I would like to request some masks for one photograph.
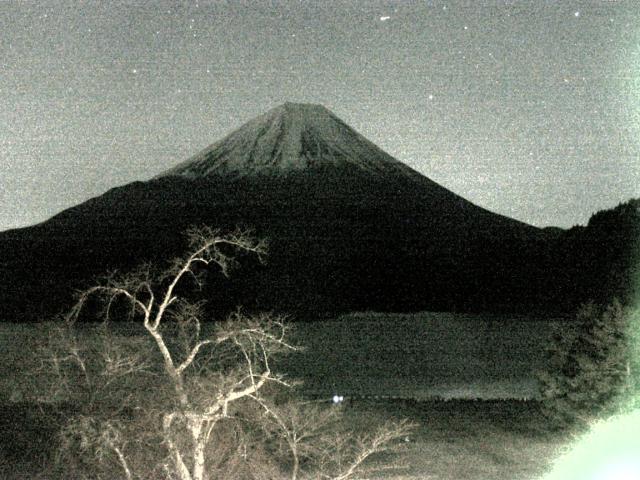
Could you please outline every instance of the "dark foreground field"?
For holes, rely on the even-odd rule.
[[[420,424],[414,434],[405,440],[400,457],[396,457],[405,465],[397,470],[380,473],[373,478],[395,480],[423,479],[438,480],[532,480],[540,478],[567,439],[561,435],[547,433],[538,415],[536,402],[451,400],[447,401],[391,401],[355,400],[344,404],[345,419],[359,430],[390,418],[407,418]],[[56,432],[54,422],[33,405],[17,403],[0,406],[0,478],[8,480],[21,479],[51,479],[55,460]],[[378,462],[382,463],[387,459],[379,457]]]
[[[361,414],[367,418],[382,419],[386,417],[407,418],[421,425],[405,445],[403,457],[406,467],[394,473],[388,473],[376,477],[385,479],[476,480],[531,480],[540,478],[547,470],[560,449],[568,440],[567,436],[549,433],[540,417],[537,402],[450,400],[451,401],[391,402],[378,403],[370,402],[355,405],[353,421]]]

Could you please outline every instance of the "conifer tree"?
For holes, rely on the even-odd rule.
[[[637,316],[632,310],[623,306],[617,299],[609,305],[603,306],[592,303],[585,304],[579,309],[575,322],[557,328],[547,349],[547,369],[538,375],[544,415],[557,427],[584,426],[596,417],[612,413],[635,398],[638,370],[636,364],[638,360],[633,354],[632,330]]]

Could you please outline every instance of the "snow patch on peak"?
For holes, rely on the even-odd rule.
[[[158,176],[178,175],[190,178],[229,174],[235,176],[262,174],[275,175],[319,167],[340,166],[354,166],[366,171],[379,174],[395,172],[418,174],[383,151],[348,126],[322,105],[293,103],[287,102],[255,118],[186,161]]]

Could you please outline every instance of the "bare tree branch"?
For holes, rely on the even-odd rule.
[[[181,374],[187,368],[189,367],[197,355],[199,351],[202,347],[206,345],[210,345],[216,343],[212,340],[204,340],[199,342],[194,346],[189,354],[185,360],[176,368],[176,373]]]

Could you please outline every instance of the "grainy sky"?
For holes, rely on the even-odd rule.
[[[260,2],[69,0],[24,1],[1,0],[0,11],[0,230],[33,224],[115,186],[149,178],[183,160],[258,114],[286,101],[320,103],[393,156],[451,190],[484,207],[538,226],[584,224],[592,213],[640,195],[640,3],[636,1],[502,1],[300,1]]]

